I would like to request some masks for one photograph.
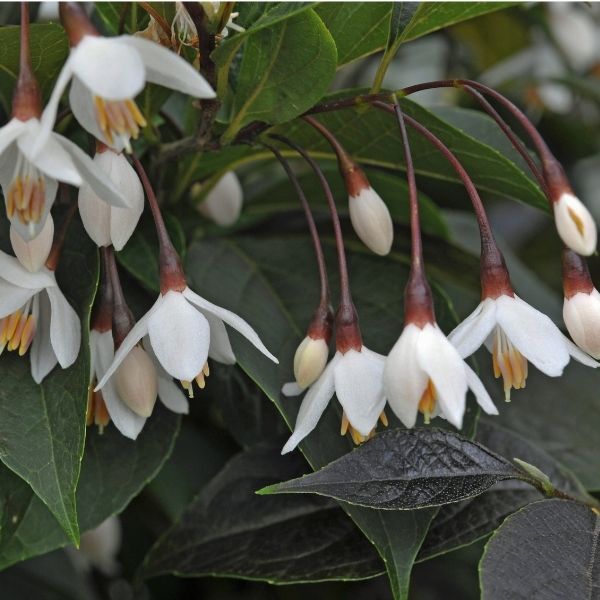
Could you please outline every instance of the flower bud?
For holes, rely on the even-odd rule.
[[[300,387],[304,389],[312,384],[322,373],[326,365],[329,352],[329,347],[323,338],[313,338],[306,336],[297,348],[294,358],[294,373],[296,381]]]
[[[100,524],[99,526],[82,534],[80,543],[79,552],[80,558],[86,559],[81,565],[85,570],[89,570],[89,566],[93,566],[108,576],[113,576],[117,574],[119,570],[119,565],[117,561],[117,555],[120,549],[122,540],[122,531],[120,522],[118,517],[111,516]]]
[[[48,215],[41,231],[36,237],[28,241],[22,238],[15,228],[11,224],[10,231],[10,238],[13,250],[20,263],[28,270],[33,273],[39,271],[46,261],[50,253],[54,236],[54,224],[51,215]]]
[[[236,175],[232,170],[226,173],[210,191],[205,198],[198,206],[198,211],[205,217],[210,219],[221,226],[231,226],[236,222],[240,214],[243,202],[243,190],[239,181]]]
[[[559,234],[565,244],[580,255],[587,256],[593,254],[596,248],[597,236],[597,232],[596,225],[591,215],[587,209],[579,199],[571,193],[564,191],[553,205],[556,226]]]
[[[568,331],[575,343],[584,351],[596,359],[600,359],[600,294],[595,287],[590,293],[584,292],[579,292],[569,298],[565,297],[563,307],[563,318]]]
[[[121,364],[114,375],[116,389],[123,402],[134,412],[143,417],[149,417],[152,413],[157,396],[158,386],[157,372],[152,360],[139,344],[131,350]]]

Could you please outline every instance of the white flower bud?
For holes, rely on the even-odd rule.
[[[329,352],[329,347],[323,338],[314,339],[308,336],[303,339],[297,349],[294,358],[294,373],[296,381],[300,387],[304,389],[312,384],[322,373],[326,365]]]
[[[235,173],[232,171],[226,173],[210,191],[204,200],[198,206],[199,212],[204,216],[212,220],[220,226],[229,226],[235,223],[239,217],[243,202],[243,189]]]
[[[349,211],[352,224],[358,236],[368,248],[378,255],[385,255],[389,253],[392,245],[394,232],[391,216],[385,203],[372,187],[361,189],[357,196],[349,195]]]
[[[589,211],[577,197],[570,193],[565,192],[560,197],[558,201],[553,204],[556,227],[561,238],[567,246],[579,254],[585,256],[593,254],[596,248],[597,238],[597,232],[596,225]]]
[[[564,298],[563,311],[563,318],[568,331],[575,343],[583,350],[596,359],[600,359],[600,293],[594,288],[591,293],[579,292],[569,298]]]
[[[52,246],[54,234],[54,224],[51,215],[48,215],[41,231],[36,237],[28,241],[22,238],[15,228],[11,224],[10,231],[10,238],[13,250],[20,263],[31,272],[35,272],[39,271],[46,261],[49,255]]]
[[[93,241],[100,247],[112,244],[117,251],[121,250],[130,238],[136,226],[143,211],[144,203],[144,195],[142,186],[137,173],[122,154],[108,149],[95,154],[93,161],[102,169],[117,188],[130,203],[129,208],[121,208],[112,206],[96,195],[88,185],[81,186],[78,198],[80,215],[86,231]]]
[[[107,576],[114,576],[119,572],[119,567],[116,558],[121,546],[122,536],[121,524],[117,516],[111,516],[94,529],[87,531],[81,535],[80,545],[78,553],[79,557],[84,558],[84,561],[76,561],[84,570],[89,570],[89,566],[94,566]]]
[[[150,356],[138,345],[131,350],[118,368],[114,376],[116,389],[123,402],[134,412],[143,417],[149,417],[152,413],[157,397],[158,383],[156,368]]]

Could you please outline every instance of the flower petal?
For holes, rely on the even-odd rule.
[[[163,301],[159,309],[153,313],[148,322],[148,331],[151,344],[155,354],[162,366],[170,376],[183,381],[192,381],[201,371],[207,359],[210,340],[210,334],[209,325],[205,317],[189,303],[183,295],[178,292],[170,291],[163,296]]]
[[[362,351],[350,350],[342,355],[334,371],[335,391],[338,399],[350,423],[361,435],[366,436],[375,428],[378,419],[385,405],[385,398],[383,388],[383,372],[386,358],[369,350],[363,346]]]
[[[490,298],[485,298],[468,317],[464,320],[448,335],[448,339],[458,351],[461,357],[465,358],[471,355],[481,346],[492,331],[496,324],[496,307],[495,300]]]
[[[427,385],[429,377],[419,365],[416,354],[416,350],[421,329],[410,322],[405,328],[386,359],[383,378],[385,395],[391,408],[396,415],[407,428],[413,428],[417,418],[419,403]]]
[[[279,365],[278,359],[269,352],[260,339],[258,335],[250,325],[244,320],[233,312],[218,306],[209,302],[194,292],[187,286],[182,293],[191,303],[195,305],[203,311],[208,311],[235,329],[245,337],[259,350],[274,362]]]
[[[46,376],[56,365],[58,361],[52,347],[50,336],[50,331],[51,311],[50,302],[46,294],[41,293],[34,297],[32,313],[38,324],[36,332],[30,350],[30,355],[31,371],[32,377],[36,383],[40,384]]]
[[[567,350],[571,356],[579,362],[583,364],[592,368],[596,368],[600,366],[600,363],[595,360],[585,352],[583,351],[570,340],[570,339],[563,335],[564,340]]]
[[[281,453],[285,454],[293,450],[307,435],[313,431],[326,408],[335,390],[334,377],[335,368],[339,361],[341,355],[336,354],[317,381],[309,388],[301,404],[296,420],[293,433],[284,446]]]
[[[36,294],[39,290],[21,287],[8,282],[0,278],[0,318],[6,317],[22,307],[30,298]]]
[[[46,268],[35,273],[31,273],[22,266],[16,258],[0,251],[0,277],[8,282],[21,287],[37,291],[45,287],[49,287],[56,286],[56,281],[54,275],[50,273]]]
[[[285,383],[282,387],[281,393],[285,396],[290,397],[294,397],[299,395],[305,390],[298,385],[296,381],[292,381],[294,382]]]
[[[125,35],[111,39],[130,50],[135,49],[141,58],[145,66],[147,80],[152,82],[198,98],[214,98],[216,94],[206,80],[191,65],[178,55],[156,43],[138,36]]]
[[[469,365],[465,363],[466,374],[468,387],[469,387],[475,396],[477,402],[484,412],[491,415],[495,415],[499,414],[497,409],[483,384],[475,372],[471,369]]]
[[[179,387],[174,383],[170,377],[158,376],[158,396],[160,400],[167,408],[176,413],[181,414],[189,414],[189,402]]]
[[[23,133],[27,131],[26,123],[13,117],[10,121],[0,128],[0,155],[2,155],[7,148]]]
[[[108,146],[113,148],[117,151],[122,151],[124,147],[120,137],[113,139],[111,143],[99,127],[94,104],[94,96],[90,91],[77,77],[73,77],[69,94],[69,103],[74,116],[80,125],[93,136]]]
[[[208,311],[205,311],[199,310],[207,320],[210,327],[210,344],[208,356],[213,359],[224,364],[236,364],[236,358],[231,346],[228,334],[223,321]]]
[[[198,206],[199,212],[204,216],[211,219],[220,226],[230,226],[234,224],[239,217],[243,203],[243,190],[239,180],[234,171],[228,171],[223,176],[209,192],[204,200]]]
[[[100,247],[111,245],[110,226],[111,207],[100,199],[91,189],[86,183],[80,188],[78,196],[78,206],[81,219],[86,232],[95,244]]]
[[[79,318],[58,287],[58,286],[45,288],[51,305],[50,337],[53,350],[62,368],[66,368],[73,364],[77,358],[79,352],[81,340],[81,326]]]
[[[497,322],[520,353],[541,371],[549,376],[560,376],[569,361],[569,354],[565,342],[565,338],[551,319],[516,296],[511,297],[504,295],[497,299]]]

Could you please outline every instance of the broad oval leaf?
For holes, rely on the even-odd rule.
[[[399,429],[382,432],[364,444],[314,473],[292,480],[275,484],[260,490],[260,494],[283,493],[315,493],[371,508],[402,510],[423,508],[448,504],[478,495],[497,482],[508,479],[524,479],[523,473],[508,461],[478,443],[451,432],[433,428],[411,430]]]
[[[600,517],[588,506],[568,500],[551,499],[533,503],[509,517],[491,538],[487,545],[480,564],[480,580],[483,600],[529,600],[533,598],[547,600],[589,600],[597,597],[597,592],[600,585],[600,566],[598,562],[598,539],[600,528]]]

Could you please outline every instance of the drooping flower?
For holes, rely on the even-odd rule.
[[[44,114],[43,123],[47,131],[52,128],[60,99],[68,84],[72,80],[69,98],[72,111],[81,125],[103,143],[118,151],[131,150],[130,139],[136,139],[146,122],[134,99],[143,88],[146,81],[158,84],[198,98],[215,98],[215,93],[202,76],[188,63],[176,54],[158,44],[138,36],[123,35],[111,38],[101,37],[80,7],[70,2],[63,2],[60,6],[62,20],[69,37],[71,52],[60,74]]]
[[[230,171],[225,174],[209,192],[206,197],[198,206],[199,212],[204,216],[211,219],[220,226],[231,226],[238,220],[243,204],[243,190],[235,172]]]
[[[117,251],[121,250],[125,245],[135,229],[144,208],[144,196],[142,186],[135,171],[123,155],[115,152],[105,146],[101,146],[94,157],[93,161],[113,185],[129,202],[129,206],[125,208],[112,206],[101,197],[88,185],[84,183],[79,190],[78,202],[80,215],[85,229],[97,246],[107,246],[112,244]]]
[[[82,533],[79,549],[71,548],[67,549],[77,569],[84,573],[89,572],[93,566],[107,576],[112,577],[118,574],[120,567],[117,558],[122,542],[122,531],[119,517],[113,515],[101,523],[98,527]]]
[[[597,230],[596,225],[591,215],[588,210],[576,196],[569,192],[565,192],[560,195],[557,201],[553,202],[553,207],[555,220],[558,233],[565,244],[570,248],[579,254],[586,256],[593,254],[596,250],[597,238]]]
[[[16,229],[11,225],[9,234],[14,254],[22,265],[29,271],[33,273],[39,271],[45,263],[50,253],[54,237],[54,222],[51,215],[48,215],[46,222],[38,235],[34,238],[30,240],[23,239]]]

